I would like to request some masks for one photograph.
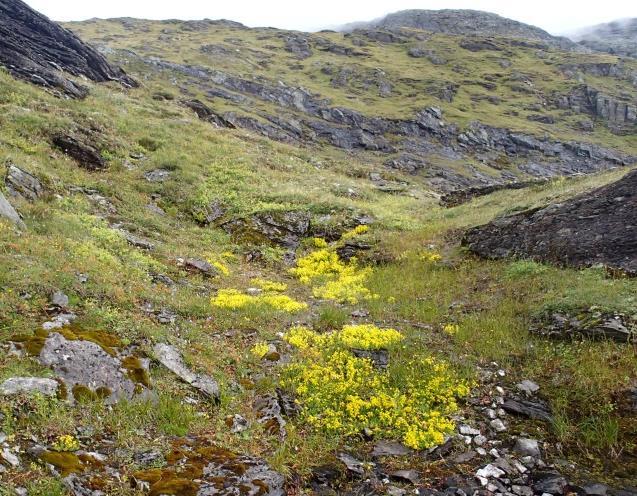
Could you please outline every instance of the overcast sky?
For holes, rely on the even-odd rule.
[[[494,12],[504,16],[541,27],[553,34],[562,34],[572,32],[582,27],[627,17],[637,17],[637,0],[606,0],[602,2],[575,0],[361,0],[321,0],[317,1],[289,0],[169,0],[26,0],[29,5],[55,20],[61,21],[82,20],[90,18],[131,17],[154,19],[199,19],[206,18],[235,20],[250,26],[265,26],[312,31],[356,21],[370,20],[398,10],[413,9],[469,8]]]

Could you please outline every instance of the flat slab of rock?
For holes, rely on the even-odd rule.
[[[502,406],[502,407],[506,412],[518,415],[537,420],[541,420],[547,422],[552,422],[552,416],[550,411],[547,406],[540,402],[520,399],[508,398]]]
[[[0,217],[8,220],[19,228],[25,230],[26,226],[15,209],[8,201],[0,191]]]
[[[159,362],[185,382],[201,392],[206,396],[216,401],[219,399],[219,384],[211,377],[206,375],[198,374],[189,369],[184,362],[180,352],[173,346],[161,343],[154,346],[154,352],[156,357]]]
[[[77,161],[79,165],[88,170],[92,171],[106,169],[107,163],[96,148],[91,145],[84,142],[73,136],[62,134],[53,135],[52,141],[53,145],[60,150]]]
[[[610,340],[622,343],[628,343],[632,341],[637,341],[637,323],[633,318],[622,315],[605,313],[589,309],[580,310],[577,315],[572,315],[556,312],[538,318],[531,329],[532,333],[552,339],[570,339],[585,338],[593,340]]]
[[[132,400],[138,393],[138,385],[129,378],[119,359],[109,354],[97,344],[89,341],[75,340],[68,340],[60,334],[54,332],[48,336],[38,358],[42,364],[51,368],[57,376],[61,378],[67,386],[70,394],[75,386],[83,386],[94,392],[101,390],[106,403],[111,404],[123,399]]]
[[[497,259],[509,257],[526,258],[567,266],[586,267],[600,264],[631,276],[637,276],[637,171],[632,171],[618,181],[609,185],[560,204],[556,204],[497,219],[489,224],[469,230],[464,236],[463,243],[469,250],[483,257]]]
[[[52,379],[32,377],[15,377],[5,380],[0,386],[0,395],[7,396],[11,396],[24,393],[31,394],[38,393],[47,396],[54,396],[57,394],[59,385],[58,382]]]

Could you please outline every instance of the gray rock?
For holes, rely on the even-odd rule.
[[[528,380],[525,380],[515,386],[521,391],[525,393],[530,396],[534,394],[540,390],[540,389],[539,385],[538,385],[532,381]]]
[[[206,261],[199,259],[188,258],[183,261],[183,264],[185,268],[192,272],[198,272],[204,275],[209,276],[214,276],[218,274],[217,269],[213,265]]]
[[[230,426],[232,433],[239,433],[243,432],[249,428],[249,423],[247,419],[240,415],[236,414],[228,418],[227,422]]]
[[[606,496],[608,492],[609,487],[604,484],[598,483],[591,483],[586,485],[582,488],[584,492],[587,496]]]
[[[99,150],[92,145],[85,142],[84,138],[80,138],[67,134],[55,134],[52,139],[52,144],[64,153],[72,158],[82,167],[90,171],[97,171],[106,169],[108,165],[107,161],[103,158]]]
[[[20,465],[20,458],[7,448],[3,448],[0,452],[0,463],[6,464],[10,467],[15,468]]]
[[[514,452],[522,456],[528,456],[539,457],[541,454],[538,441],[533,439],[522,438],[518,438],[513,448]]]
[[[337,454],[337,458],[345,465],[348,471],[353,473],[357,475],[365,475],[365,467],[363,462],[346,453],[341,453]]]
[[[162,169],[154,169],[156,170],[149,171],[144,174],[145,179],[149,182],[163,182],[170,178],[172,172],[168,170]]]
[[[495,419],[490,422],[491,429],[492,428],[497,432],[503,432],[507,430],[507,428],[503,421],[500,419]]]
[[[127,231],[122,230],[123,237],[130,245],[146,250],[152,250],[155,248],[155,244],[146,239],[135,235]]]
[[[462,435],[471,436],[477,436],[481,434],[480,430],[469,426],[467,425],[462,425],[459,427],[459,431]]]
[[[8,201],[0,191],[0,218],[5,218],[11,222],[20,229],[26,229],[26,226],[15,209]]]
[[[12,164],[9,164],[7,175],[5,183],[9,192],[28,200],[34,201],[41,197],[43,193],[43,188],[40,181],[34,176]]]
[[[494,478],[499,478],[504,476],[505,472],[493,464],[489,464],[484,467],[480,469],[476,472],[476,476],[487,479]]]
[[[128,378],[120,360],[110,355],[95,343],[87,341],[69,341],[60,334],[54,332],[48,336],[38,358],[42,364],[49,367],[64,381],[70,392],[76,386],[84,386],[93,391],[101,389],[104,393],[106,403],[111,404],[123,399],[132,400],[137,394],[137,385]]]
[[[251,244],[268,244],[281,246],[293,250],[297,248],[301,239],[309,235],[310,225],[310,217],[308,213],[297,211],[289,211],[285,212],[268,212],[254,215],[247,218],[233,220],[222,224],[222,228],[232,235],[236,241]]]
[[[558,473],[548,472],[538,473],[533,475],[533,490],[537,493],[546,493],[554,495],[561,495],[565,493],[565,490],[568,484],[566,479]]]
[[[61,291],[56,291],[51,294],[49,301],[51,306],[59,309],[63,309],[68,308],[69,304],[69,298],[66,294]]]
[[[22,393],[26,393],[30,394],[37,393],[47,396],[55,396],[57,393],[59,384],[55,380],[46,378],[26,377],[16,377],[5,380],[0,386],[0,395],[8,396],[17,395]]]
[[[185,382],[189,384],[209,398],[218,402],[220,393],[218,383],[210,376],[195,373],[186,366],[180,353],[176,348],[170,345],[161,343],[154,346],[154,351],[155,355],[159,362]]]
[[[412,454],[413,450],[409,448],[398,442],[392,441],[380,440],[375,444],[372,452],[372,456],[376,457],[387,456],[407,456]]]
[[[390,479],[394,480],[398,482],[407,482],[413,484],[417,484],[420,480],[420,476],[416,470],[397,470],[389,474]]]

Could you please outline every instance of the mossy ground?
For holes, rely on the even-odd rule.
[[[536,380],[557,415],[555,425],[532,427],[562,450],[549,455],[576,460],[608,480],[634,481],[637,428],[635,417],[616,407],[618,394],[637,376],[635,347],[610,343],[577,342],[553,343],[528,335],[529,320],[546,306],[570,308],[593,305],[630,314],[637,314],[637,281],[608,278],[600,269],[575,270],[508,262],[487,262],[472,257],[458,249],[458,232],[499,215],[574,196],[621,177],[624,171],[554,182],[520,191],[501,191],[456,208],[442,209],[434,196],[414,179],[411,196],[390,195],[374,190],[365,177],[377,164],[330,149],[297,148],[270,142],[247,132],[214,129],[177,104],[152,99],[155,90],[173,91],[164,80],[152,80],[139,90],[125,91],[115,85],[91,85],[91,95],[84,101],[59,100],[0,71],[0,150],[4,159],[38,176],[46,186],[47,196],[33,203],[15,201],[29,229],[21,233],[0,221],[0,338],[4,343],[16,334],[33,334],[46,319],[47,295],[58,289],[69,295],[81,329],[98,329],[124,345],[135,344],[151,357],[155,342],[173,342],[183,351],[190,367],[216,377],[222,389],[221,405],[215,406],[199,397],[194,405],[184,401],[196,393],[161,367],[152,367],[149,380],[158,395],[158,403],[126,402],[107,408],[97,399],[71,406],[57,399],[19,398],[2,403],[0,429],[24,444],[33,436],[46,445],[62,435],[77,433],[85,450],[97,449],[110,442],[109,464],[135,469],[132,453],[154,449],[168,452],[173,436],[203,435],[232,450],[263,457],[283,473],[307,475],[313,467],[331,459],[336,449],[346,443],[368,447],[362,440],[338,438],[291,422],[285,442],[267,434],[256,421],[251,406],[255,393],[273,390],[275,382],[249,350],[257,343],[272,340],[299,323],[326,331],[349,324],[352,310],[367,309],[376,325],[397,328],[404,334],[406,346],[396,349],[391,361],[407,363],[415,350],[428,350],[449,361],[468,379],[475,379],[475,366],[495,361],[510,370],[511,385],[522,379]],[[221,229],[199,226],[192,212],[213,198],[222,201],[231,217],[275,209],[305,209],[315,216],[331,215],[333,223],[365,212],[377,219],[367,237],[377,241],[388,263],[375,267],[367,285],[378,298],[351,305],[315,300],[307,287],[291,276],[281,261],[282,249],[266,248],[261,263],[244,261],[250,247],[235,244]],[[231,311],[214,308],[209,301],[219,288],[248,288],[255,277],[286,283],[288,295],[311,306],[297,315],[266,308]],[[92,129],[109,164],[107,172],[89,173],[49,146],[51,132],[79,128]],[[120,33],[116,24],[89,24],[74,27],[88,39],[111,35],[115,43],[151,54],[156,48],[165,57],[172,45],[144,45],[147,34]],[[31,485],[33,494],[64,494],[61,485],[36,464],[4,475],[0,485]],[[407,100],[399,110],[377,97],[353,96],[333,89],[333,102],[364,110],[372,102],[379,113],[404,115],[428,102],[424,99]],[[185,272],[176,261],[179,256],[223,261],[230,273],[211,279]],[[51,375],[31,358],[0,355],[0,379],[21,375]],[[479,118],[492,125],[506,116],[481,104],[471,105],[468,92],[466,112],[460,106],[444,110],[459,121]],[[154,242],[157,248],[147,253],[131,246],[110,224],[116,222]],[[418,71],[399,47],[370,50],[397,62],[396,73]],[[590,139],[631,150],[635,139],[615,137],[600,129]],[[176,325],[163,325],[145,310],[148,306],[171,309],[178,315]],[[249,431],[232,435],[224,420],[237,412],[252,422]],[[104,213],[80,189],[95,190],[112,203],[116,210]],[[309,68],[313,60],[304,62],[315,79],[299,72],[299,83],[323,92],[327,85]],[[147,183],[142,173],[158,168],[173,171],[165,183]],[[167,274],[179,284],[171,287],[152,281],[152,273]],[[443,256],[442,262],[425,261],[419,255],[432,248]],[[285,68],[290,60],[272,59],[270,76]],[[128,483],[107,488],[108,494],[130,494]],[[534,64],[516,49],[513,58],[529,70]],[[453,336],[441,330],[449,322],[459,325]],[[191,51],[174,60],[198,62]],[[146,207],[154,202],[166,212],[162,216]],[[438,37],[445,55],[454,57],[455,48],[444,51],[445,37]],[[537,126],[520,117],[514,127]],[[473,64],[495,64],[476,55]],[[130,153],[142,153],[145,159],[131,160]],[[359,193],[354,196],[340,193],[351,187]],[[196,48],[204,39],[191,39]],[[463,53],[464,64],[474,59]],[[231,34],[220,30],[219,40]],[[149,24],[157,36],[159,27]]]

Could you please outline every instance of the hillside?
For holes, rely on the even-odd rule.
[[[8,36],[0,40],[0,333],[0,495],[394,495],[572,494],[633,496],[637,482],[637,321],[637,280],[617,265],[587,252],[574,264],[509,257],[478,258],[460,246],[465,232],[522,212],[551,211],[585,197],[595,199],[583,215],[600,218],[620,210],[624,225],[634,221],[630,190],[616,185],[633,179],[637,153],[637,62],[611,55],[562,50],[535,29],[450,32],[420,25],[359,28],[347,33],[303,33],[266,28],[252,29],[230,21],[93,20],[57,26],[16,0],[0,0]],[[634,230],[613,226],[613,239],[632,264],[636,257]],[[599,189],[622,192],[621,201],[597,199]],[[48,52],[52,38],[66,49]]]
[[[615,55],[628,57],[637,58],[637,19],[622,19],[610,23],[598,25],[587,28],[575,34],[573,38],[581,45],[597,51],[610,53]]]

